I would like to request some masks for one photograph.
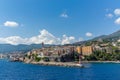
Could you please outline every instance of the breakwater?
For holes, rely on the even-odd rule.
[[[83,64],[80,64],[72,62],[31,62],[31,64],[46,65],[57,66],[70,67],[81,67],[79,68],[84,67]]]

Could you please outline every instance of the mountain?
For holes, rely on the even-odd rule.
[[[109,39],[116,40],[120,39],[120,30],[118,31],[117,31],[107,36],[106,35],[106,39]]]
[[[117,31],[113,33],[108,35],[104,35],[97,37],[96,37],[90,40],[101,40],[99,39],[103,40],[112,41],[118,41],[116,40],[120,39],[120,30]]]
[[[36,44],[26,45],[22,44],[18,45],[4,44],[0,44],[0,53],[6,53],[10,52],[21,51],[26,52],[33,49],[37,49],[42,47],[42,45],[40,44]],[[46,45],[44,46],[48,46],[50,45]]]
[[[96,37],[91,40],[98,40],[106,38],[107,35],[102,35],[97,37]]]
[[[107,41],[112,42],[116,42],[119,38],[120,40],[120,30],[117,31],[111,34],[107,35],[102,35],[89,40],[77,42],[75,43],[72,44],[74,45],[83,45],[92,41],[102,41],[106,42]]]
[[[74,45],[76,46],[84,44],[88,41],[78,41],[80,42],[76,42],[71,45]]]

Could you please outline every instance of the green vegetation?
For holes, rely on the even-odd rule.
[[[38,54],[32,54],[32,55],[37,63],[38,62],[42,59],[39,57],[38,58]]]
[[[30,55],[26,57],[29,59],[32,57]]]
[[[35,61],[38,62],[42,59],[39,57],[35,57]]]
[[[38,54],[32,54],[32,58],[37,62],[38,62],[42,60],[46,62],[50,61],[48,57],[38,57]]]
[[[95,52],[89,56],[85,56],[84,60],[91,61],[115,61],[120,60],[120,53],[114,53],[110,54],[106,53],[102,53],[99,51],[97,51]]]
[[[32,58],[37,62],[38,62],[42,59],[39,57],[38,58],[38,54],[32,54]]]

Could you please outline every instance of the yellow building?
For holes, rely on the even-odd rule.
[[[76,49],[77,53],[81,54],[82,52],[82,47],[78,46]]]
[[[93,49],[92,46],[86,46],[82,47],[82,54],[85,55],[89,55],[93,53]]]

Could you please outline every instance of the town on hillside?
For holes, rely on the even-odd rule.
[[[13,61],[22,61],[27,63],[36,62],[71,62],[88,61],[116,61],[120,60],[120,46],[119,48],[120,44],[119,41],[115,42],[103,41],[97,40],[99,41],[90,41],[83,44],[77,45],[59,45],[49,46],[45,47],[44,43],[42,43],[42,47],[38,49],[34,49],[30,51],[29,51],[23,55],[21,57],[20,53],[19,55],[10,55],[10,59]]]

